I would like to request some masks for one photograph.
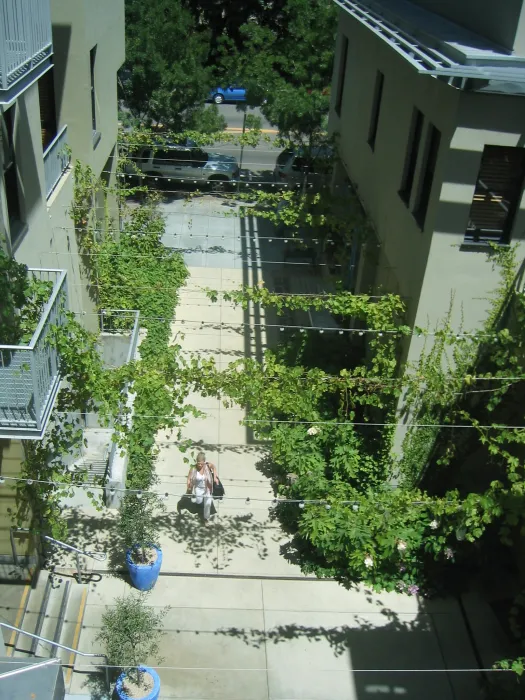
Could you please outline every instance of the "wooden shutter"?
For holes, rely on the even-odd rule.
[[[525,169],[525,149],[517,147],[491,146],[486,146],[483,154],[468,222],[467,233],[472,238],[482,240],[491,240],[504,242],[508,239],[514,216],[521,199]]]

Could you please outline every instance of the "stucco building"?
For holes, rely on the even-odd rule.
[[[109,183],[115,182],[117,131],[117,72],[125,58],[124,27],[124,0],[3,0],[0,9],[0,118],[1,136],[0,159],[0,246],[10,256],[32,268],[38,268],[35,276],[52,282],[53,290],[30,344],[23,347],[0,348],[0,473],[4,476],[18,473],[23,455],[23,440],[40,439],[44,436],[60,383],[59,363],[56,352],[45,340],[50,324],[58,322],[60,299],[67,298],[67,308],[77,313],[86,327],[94,331],[99,325],[89,294],[70,211],[73,200],[73,162],[78,159]],[[12,503],[12,489],[5,483],[0,495],[0,556],[10,554],[8,508]],[[101,216],[109,213],[100,201]],[[109,216],[118,217],[117,211],[110,211]]]
[[[351,181],[374,225],[378,240],[369,238],[354,250],[352,288],[359,292],[395,292],[406,298],[409,324],[432,328],[446,315],[453,297],[452,327],[468,331],[479,326],[485,316],[490,292],[497,286],[499,278],[488,257],[491,242],[497,245],[519,244],[518,257],[521,262],[525,252],[525,200],[522,192],[525,173],[525,9],[522,0],[507,0],[503,3],[479,0],[335,0],[340,6],[329,130],[338,135],[340,161],[334,182]],[[405,358],[417,361],[423,340],[414,336],[405,348]]]

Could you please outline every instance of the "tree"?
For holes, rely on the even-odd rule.
[[[262,104],[261,110],[267,119],[278,127],[281,136],[294,144],[306,146],[308,151],[325,138],[324,129],[329,107],[336,28],[336,8],[332,0],[287,0],[277,22],[275,14],[267,24],[251,19],[239,28],[242,44],[239,50],[231,37],[224,38],[219,46],[221,57],[221,68],[225,81],[242,80],[248,91],[248,101],[252,104]]]
[[[186,0],[186,4],[198,23],[206,25],[211,30],[211,48],[210,55],[212,62],[218,45],[223,37],[229,37],[238,50],[242,50],[243,40],[240,28],[249,21],[255,22],[259,25],[277,29],[282,25],[283,15],[283,9],[287,0],[245,0],[241,3],[232,3],[228,0]]]
[[[102,616],[102,627],[96,638],[104,643],[109,663],[122,669],[131,682],[141,688],[144,683],[144,674],[141,669],[141,664],[145,663],[150,657],[157,657],[160,649],[159,644],[160,639],[163,634],[161,630],[165,614],[169,608],[162,609],[158,612],[146,605],[147,594],[139,593],[117,598],[114,606],[108,606]]]
[[[206,66],[209,52],[210,33],[205,29],[197,28],[191,13],[177,0],[159,0],[154,3],[146,3],[139,0],[126,0],[126,61],[119,78],[121,97],[133,116],[149,124],[160,123],[176,132],[187,128],[198,128],[199,121],[205,116],[205,129],[209,131],[217,131],[224,127],[224,123],[217,113],[205,114],[204,103],[213,81],[210,68]]]
[[[159,536],[159,529],[158,516],[165,509],[164,504],[153,494],[135,494],[131,492],[124,497],[119,514],[118,530],[127,548],[132,551],[132,556],[137,563],[146,563],[148,553],[152,546],[158,546]]]

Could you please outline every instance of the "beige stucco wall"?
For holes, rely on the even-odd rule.
[[[19,178],[19,190],[22,219],[27,226],[26,232],[16,241],[12,251],[17,261],[32,267],[65,269],[67,273],[69,308],[76,313],[88,312],[85,316],[78,316],[90,330],[97,329],[97,320],[93,313],[94,307],[89,297],[86,283],[81,274],[81,263],[75,233],[69,213],[73,197],[73,175],[71,169],[64,173],[51,197],[46,201],[43,149],[42,150],[38,87],[36,83],[23,93],[16,102],[15,111],[14,146]],[[0,187],[2,203],[2,227],[8,228],[4,186]]]
[[[67,123],[73,156],[92,167],[97,175],[101,173],[117,141],[117,71],[125,60],[124,18],[124,0],[51,0],[55,65],[55,78],[57,107],[60,123]],[[95,82],[97,129],[102,135],[97,147],[93,148],[90,79],[90,50],[97,45],[95,68]]]
[[[452,139],[459,102],[459,94],[442,83],[427,77],[419,77],[401,57],[345,13],[341,11],[334,76],[338,75],[341,35],[345,34],[349,40],[345,85],[340,119],[331,109],[329,129],[339,134],[339,152],[347,172],[376,227],[381,245],[375,288],[397,292],[407,299],[410,322],[415,319],[419,294],[426,268],[431,242],[439,190],[439,179],[443,164],[442,157],[438,158],[437,170],[427,215],[425,232],[421,231],[411,212],[417,191],[421,158],[417,164],[410,209],[398,195],[405,161],[406,146],[414,107],[418,107],[425,115],[432,115],[432,121],[441,132],[442,146]],[[367,141],[376,76],[379,69],[385,76],[377,136],[373,152]],[[424,144],[428,127],[428,119],[424,126],[421,144]]]
[[[0,490],[0,556],[10,556],[12,552],[10,537],[10,529],[14,525],[10,511],[16,511],[16,489],[14,481],[7,480]],[[24,458],[23,444],[18,440],[0,440],[0,472],[4,477],[17,476],[20,472],[20,464]],[[27,538],[20,539],[16,538],[17,553],[21,555],[35,554],[30,542]]]
[[[525,48],[525,35],[523,24],[524,17],[523,0],[505,0],[501,3],[494,2],[494,0],[410,0],[415,4],[444,17],[464,27],[485,37],[504,48],[522,55]]]

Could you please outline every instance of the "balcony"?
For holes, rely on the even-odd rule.
[[[111,494],[112,487],[121,489],[125,487],[129,456],[113,441],[114,425],[112,421],[109,425],[99,421],[97,413],[70,415],[80,420],[83,425],[83,438],[79,450],[62,457],[63,462],[71,472],[83,472],[86,483],[106,486],[106,505],[117,508],[123,495],[119,492]],[[140,327],[140,312],[135,310],[103,310],[100,315],[100,333],[97,345],[105,369],[119,367],[136,359]],[[90,499],[84,491],[77,491],[74,495],[63,500],[63,505],[67,507],[82,507],[90,505]],[[122,411],[132,416],[135,397],[131,386],[126,383],[121,400]]]
[[[39,322],[28,345],[0,345],[0,438],[11,439],[42,439],[45,432],[60,384],[60,370],[57,350],[48,343],[48,335],[51,327],[61,323],[63,312],[67,305],[66,272],[62,270],[29,268],[29,272],[41,281],[49,281],[53,284],[50,297],[45,305]]]
[[[46,189],[46,198],[49,198],[59,181],[62,175],[69,165],[70,161],[70,155],[68,150],[67,133],[67,124],[55,137],[44,152],[43,156],[44,162],[45,181]]]
[[[8,104],[18,97],[33,83],[51,67],[52,43],[52,30],[50,10],[50,0],[3,0],[0,4],[0,104]]]

